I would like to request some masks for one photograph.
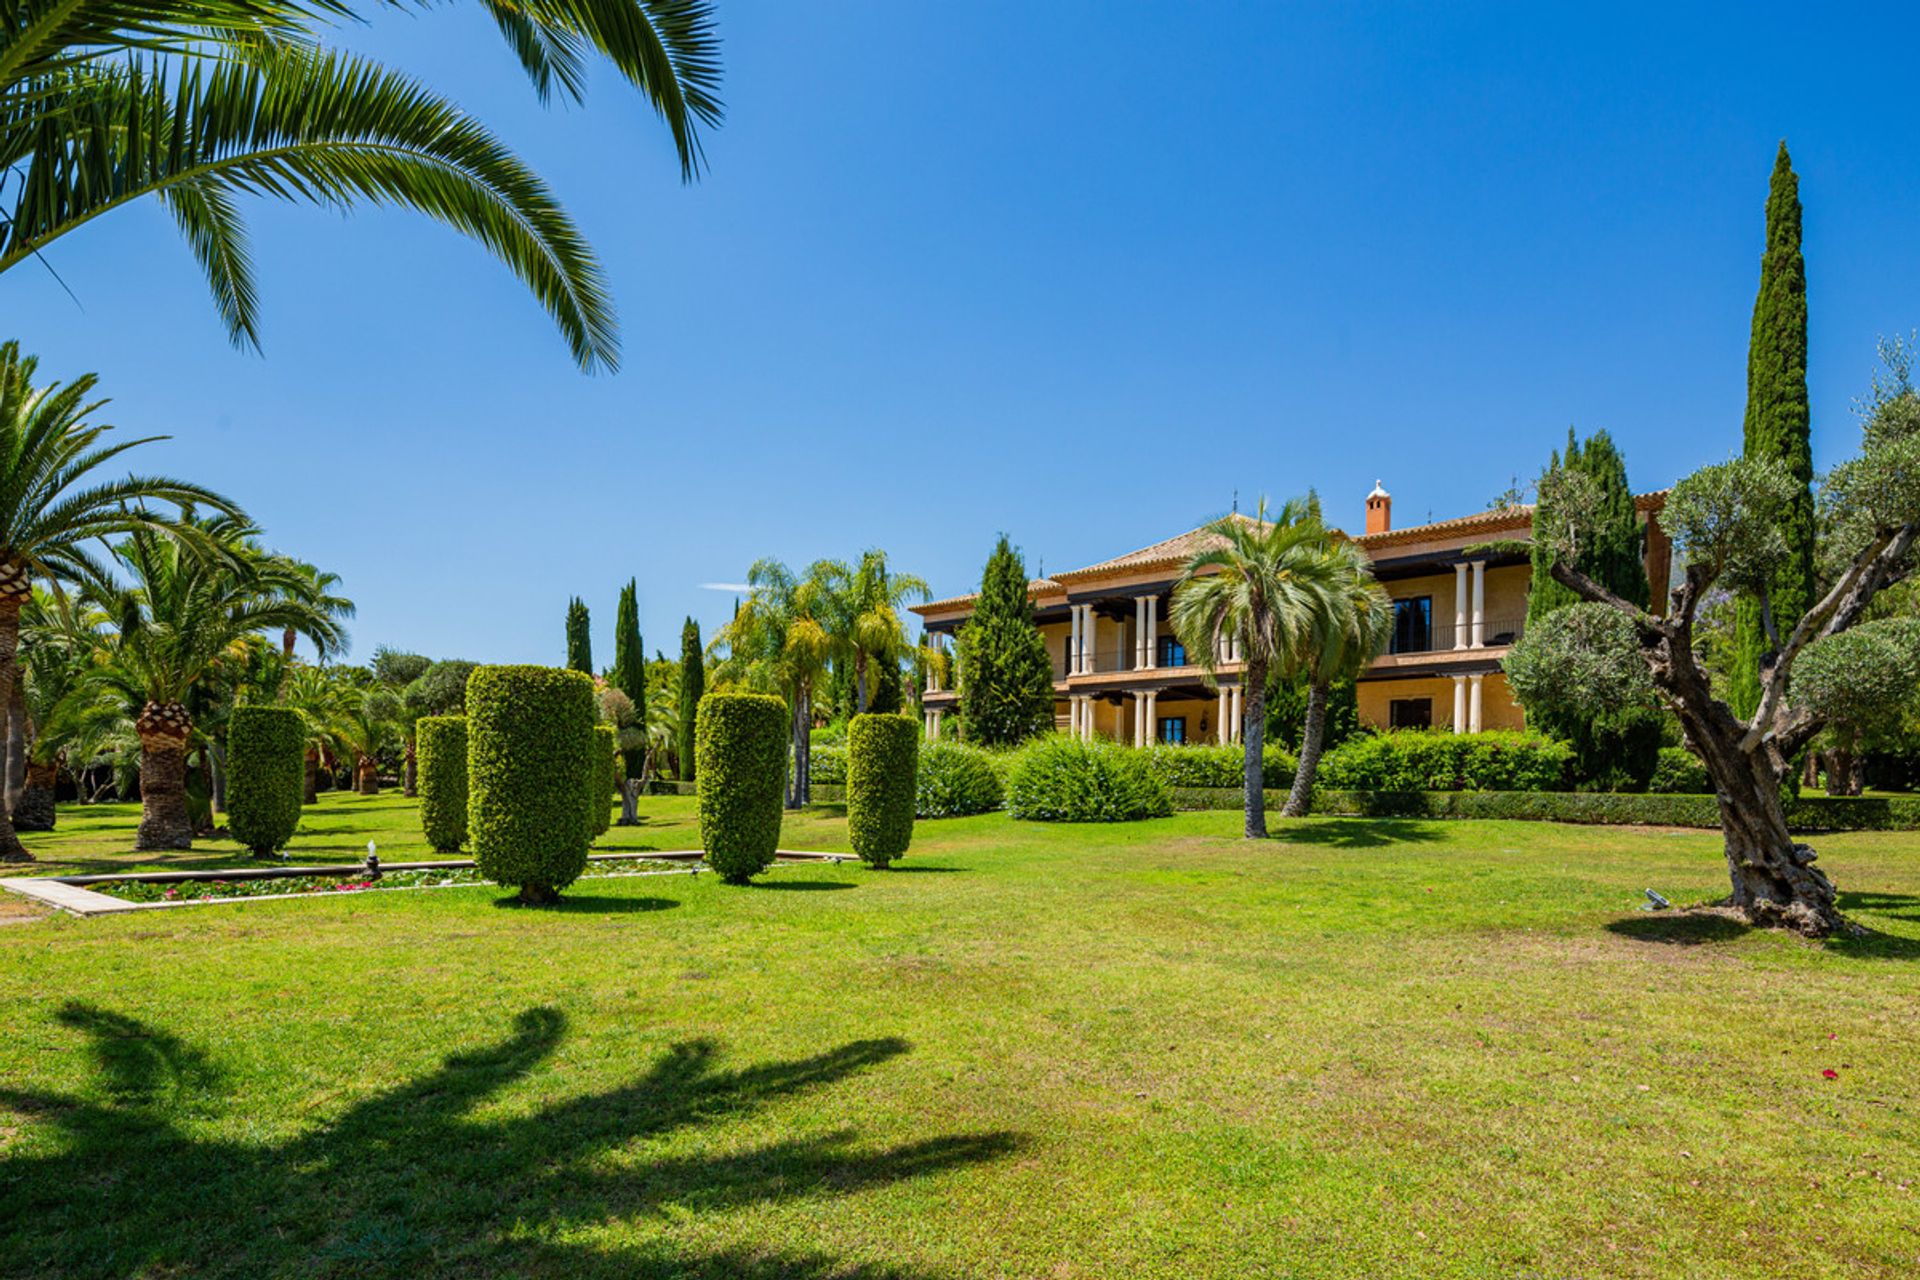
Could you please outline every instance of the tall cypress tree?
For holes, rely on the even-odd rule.
[[[681,781],[696,781],[695,754],[695,732],[699,702],[704,695],[705,685],[704,656],[698,624],[688,616],[683,624],[679,690],[679,720],[677,753]]]
[[[967,737],[984,745],[1014,744],[1052,729],[1054,722],[1053,672],[1044,639],[1036,626],[1028,593],[1028,579],[1023,560],[1002,534],[985,567],[980,596],[957,641],[959,704]]]
[[[569,603],[566,619],[566,668],[592,675],[592,670],[589,611],[581,599],[575,596]]]
[[[1807,378],[1808,327],[1805,266],[1801,248],[1802,214],[1797,181],[1784,140],[1778,150],[1766,207],[1766,241],[1751,329],[1748,371],[1748,398],[1744,422],[1744,451],[1748,458],[1770,457],[1784,465],[1796,483],[1796,493],[1781,522],[1789,551],[1776,567],[1767,591],[1773,623],[1783,637],[1814,602],[1816,587],[1814,560],[1816,521],[1811,485],[1813,475]],[[1757,707],[1760,695],[1759,662],[1771,648],[1758,598],[1742,598],[1737,608],[1735,656],[1729,691],[1735,712],[1745,718]]]
[[[627,695],[634,708],[635,722],[643,731],[646,725],[647,683],[643,641],[639,625],[636,580],[631,579],[621,590],[616,620],[615,649],[612,684]],[[644,767],[645,748],[636,748],[623,753],[626,778],[639,777]]]
[[[1599,497],[1592,528],[1584,530],[1576,567],[1623,599],[1646,606],[1653,598],[1644,563],[1643,532],[1637,518],[1624,457],[1604,429],[1581,441],[1570,428],[1564,455],[1556,454],[1548,467],[1586,474],[1592,481]],[[1657,765],[1663,725],[1661,712],[1636,707],[1622,710],[1594,708],[1577,717],[1558,717],[1529,707],[1529,723],[1572,744],[1582,784],[1610,790],[1644,790]],[[1555,557],[1546,534],[1559,516],[1545,497],[1535,505],[1530,552],[1532,571],[1527,620],[1530,625],[1555,610],[1578,602],[1578,598],[1550,576]]]

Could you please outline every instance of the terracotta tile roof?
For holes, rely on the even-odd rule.
[[[963,605],[969,604],[978,598],[978,592],[965,595],[911,606],[909,611],[924,616],[933,613],[944,612]],[[1028,596],[1030,600],[1046,595],[1060,592],[1062,588],[1058,582],[1051,578],[1037,578],[1028,583]]]
[[[1183,563],[1196,553],[1216,545],[1221,540],[1209,533],[1206,526],[1201,526],[1118,557],[1057,575],[1058,582],[1068,583],[1095,576],[1128,570]],[[1248,524],[1256,523],[1251,517],[1235,512],[1227,518]]]
[[[1353,537],[1356,543],[1369,550],[1476,532],[1492,533],[1523,528],[1530,532],[1534,504],[1517,504],[1503,509],[1492,509],[1454,518],[1372,534],[1363,534]],[[1635,496],[1635,505],[1638,512],[1656,512],[1663,508],[1669,490],[1663,489]]]

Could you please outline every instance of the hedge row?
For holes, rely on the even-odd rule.
[[[519,887],[523,902],[546,902],[578,878],[586,866],[591,833],[588,818],[588,782],[597,770],[593,679],[583,673],[536,666],[480,666],[472,673],[467,688],[469,780],[469,832],[475,861],[482,874],[500,884]]]
[[[1610,825],[1651,825],[1713,829],[1721,825],[1717,801],[1712,795],[1546,792],[1375,792],[1320,789],[1315,792],[1313,812],[1320,815],[1339,816],[1505,819]],[[1787,803],[1789,827],[1798,832],[1920,829],[1920,797],[1804,797]],[[1237,808],[1238,791],[1228,794]]]
[[[1024,747],[1015,759],[1006,784],[1006,807],[1012,818],[1043,821],[1098,822],[1133,821],[1172,813],[1170,790],[1148,763],[1145,751],[1104,742],[1088,743],[1066,737],[1054,737]]]
[[[468,777],[467,724],[465,716],[429,716],[416,721],[417,787],[422,828],[428,842],[437,853],[457,852],[467,841]]]
[[[727,883],[744,883],[774,863],[783,815],[788,719],[785,701],[773,696],[742,693],[712,693],[700,699],[696,720],[695,771],[702,845],[708,862]]]
[[[1711,783],[1704,763],[1690,751],[1679,747],[1663,747],[1659,749],[1657,763],[1648,787],[1651,792],[1666,794],[1702,794],[1711,792]]]
[[[862,714],[854,716],[848,729],[847,815],[849,840],[856,854],[870,865],[883,868],[909,850],[915,817],[916,759],[921,727],[914,721],[895,714]]]
[[[1245,750],[1242,744],[1206,744],[1188,745],[1154,744],[1142,753],[1153,771],[1168,787],[1242,787],[1244,778]],[[1264,786],[1269,788],[1290,786],[1297,768],[1297,759],[1283,748],[1268,745],[1263,752],[1262,771]]]
[[[228,828],[233,838],[257,856],[269,856],[287,845],[298,826],[304,796],[306,721],[298,711],[285,707],[241,706],[234,708],[229,721],[226,797]]]
[[[1329,790],[1404,792],[1447,791],[1560,791],[1569,784],[1575,754],[1566,743],[1533,733],[1498,731],[1463,735],[1445,731],[1392,731],[1353,738],[1322,757],[1316,781]]]
[[[999,809],[1004,801],[1004,785],[1001,772],[1008,759],[961,743],[935,742],[920,747],[916,770],[915,809],[917,817],[930,818],[965,816]]]

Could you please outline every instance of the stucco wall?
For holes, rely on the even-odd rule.
[[[1379,729],[1388,728],[1390,721],[1390,703],[1397,699],[1431,698],[1434,727],[1453,727],[1454,682],[1445,676],[1361,682],[1357,688],[1358,713],[1363,722]],[[1482,696],[1482,729],[1487,730],[1524,729],[1524,713],[1513,697],[1504,675],[1496,672],[1484,676]]]

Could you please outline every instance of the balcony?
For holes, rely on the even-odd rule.
[[[1386,653],[1392,656],[1474,649],[1472,623],[1460,628],[1452,624],[1428,626],[1407,625],[1403,618]],[[1479,626],[1483,648],[1506,647],[1517,641],[1524,630],[1524,617],[1488,617]]]

